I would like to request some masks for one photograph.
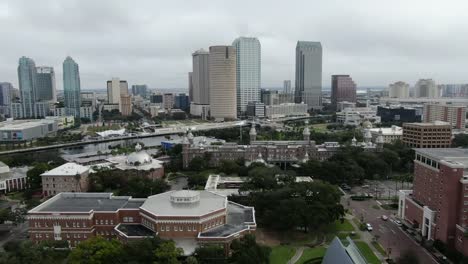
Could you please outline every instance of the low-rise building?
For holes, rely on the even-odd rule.
[[[43,195],[47,197],[48,196],[52,196],[62,192],[85,192],[88,190],[89,182],[88,184],[89,167],[69,162],[51,170],[41,174],[42,181]]]
[[[446,244],[449,248],[454,248],[466,256],[468,255],[468,149],[452,148],[445,148],[441,149],[415,149],[414,171],[413,190],[401,190],[399,193],[399,203],[398,216],[402,219],[405,224],[414,229],[422,235],[423,239],[432,241],[439,240]]]
[[[23,171],[23,173],[16,174],[11,171],[8,165],[7,165],[0,161],[0,191],[7,193],[13,191],[18,191],[26,189],[28,187],[27,182],[27,178],[26,171]]]
[[[71,247],[75,247],[82,241],[99,235],[109,239],[117,238],[125,242],[157,235],[162,238],[174,240],[177,246],[182,248],[187,256],[192,253],[199,244],[219,244],[224,246],[227,254],[231,241],[246,234],[253,233],[256,229],[255,212],[253,207],[248,207],[229,201],[226,196],[219,195],[208,191],[197,191],[183,190],[181,191],[171,191],[151,196],[145,199],[136,199],[126,196],[114,196],[110,193],[61,193],[41,204],[28,212],[29,236],[32,241],[37,243],[46,240],[67,241]]]
[[[54,119],[33,119],[31,120],[11,120],[0,122],[0,142],[19,142],[28,141],[52,135],[55,135],[58,129],[58,121]]]
[[[246,107],[246,115],[250,117],[263,118],[265,117],[265,106],[263,103],[259,102],[249,102]]]
[[[270,105],[265,105],[265,117],[270,119],[287,117],[292,116],[308,116],[307,107],[307,105],[302,103],[301,104],[291,103],[282,103],[284,104]]]
[[[432,123],[403,123],[403,131],[402,140],[407,146],[415,148],[447,148],[451,147],[452,131],[450,123],[437,121]]]
[[[365,107],[356,107],[354,108],[346,108],[342,111],[336,113],[336,122],[345,126],[347,125],[356,126],[360,126],[363,122],[368,121],[373,124],[377,124],[381,122],[381,117],[377,116],[375,108]]]
[[[372,137],[372,141],[375,142],[377,138],[381,135],[383,139],[384,143],[392,143],[398,140],[402,139],[403,132],[403,128],[398,126],[393,125],[389,128],[371,128],[370,130]]]
[[[421,122],[422,111],[413,107],[403,107],[399,105],[395,106],[378,106],[377,111],[377,115],[381,118],[381,122]]]
[[[164,177],[164,169],[163,162],[153,158],[144,150],[143,150],[141,145],[137,144],[135,147],[135,152],[128,155],[119,155],[110,157],[106,160],[113,164],[115,168],[125,171],[129,170],[134,170],[143,172],[145,177],[152,179],[156,179]]]

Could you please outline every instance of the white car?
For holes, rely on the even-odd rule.
[[[386,215],[382,215],[381,218],[383,221],[387,221],[388,219],[388,217]]]
[[[397,220],[394,221],[397,226],[402,226],[402,225],[401,221]]]
[[[366,226],[367,231],[372,231],[373,229],[374,228],[370,225],[372,224],[367,223]]]

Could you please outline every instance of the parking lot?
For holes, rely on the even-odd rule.
[[[367,180],[363,185],[354,187],[347,193],[353,195],[368,194],[378,199],[387,199],[395,197],[398,195],[398,190],[405,189],[412,189],[412,183],[404,183],[392,181],[388,180],[389,181],[371,181]]]

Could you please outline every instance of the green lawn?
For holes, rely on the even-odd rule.
[[[277,246],[272,248],[272,251],[270,255],[270,264],[285,264],[294,256],[296,249],[290,246]]]
[[[386,252],[384,248],[377,242],[373,241],[374,242],[371,242],[373,246],[377,249],[377,251],[383,255],[381,256],[386,256]]]
[[[302,255],[301,257],[296,264],[302,264],[306,262],[308,260],[315,258],[322,257],[325,255],[326,249],[323,247],[318,247],[314,248],[308,248],[304,250]]]
[[[367,261],[368,263],[373,264],[379,264],[381,263],[377,257],[373,252],[367,243],[362,241],[355,241],[356,246],[357,246],[361,253]]]
[[[337,235],[340,240],[345,240],[348,235],[351,239],[355,240],[360,239],[360,235],[357,233],[356,232],[353,236],[350,232],[340,232],[342,233],[338,233]]]
[[[324,124],[315,124],[311,125],[311,128],[317,132],[327,132],[328,130],[327,128],[328,124],[326,123],[322,123]]]
[[[350,232],[351,231],[355,231],[354,227],[353,226],[349,221],[350,220],[344,219],[343,223],[342,224],[340,220],[335,221],[336,231],[346,231]]]

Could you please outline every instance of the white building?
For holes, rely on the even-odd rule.
[[[307,110],[308,106],[305,104],[287,103],[283,103],[285,104],[271,105],[266,105],[265,108],[265,117],[270,119],[279,118],[290,116],[307,116],[308,114]]]
[[[340,112],[337,112],[336,115],[337,123],[344,125],[348,125],[357,126],[361,125],[364,121],[368,120],[372,123],[381,123],[381,118],[377,114],[376,109],[367,107],[358,107],[354,108],[347,108]]]
[[[257,38],[249,37],[240,37],[235,39],[232,45],[236,48],[236,67],[237,83],[236,81],[237,89],[237,110],[239,114],[243,114],[246,110],[248,102],[259,102],[260,100],[261,67],[261,44]]]
[[[409,84],[406,83],[401,81],[399,81],[389,85],[389,97],[394,98],[409,98],[410,95],[409,90]]]
[[[418,98],[422,97],[427,98],[439,98],[440,96],[439,90],[434,80],[430,79],[420,79],[416,84],[414,89],[415,97]]]
[[[397,140],[401,140],[402,138],[403,131],[402,127],[397,126],[393,126],[389,128],[372,128],[371,127],[370,132],[372,136],[372,141],[375,142],[377,138],[381,135],[383,139],[384,143],[391,143]]]

